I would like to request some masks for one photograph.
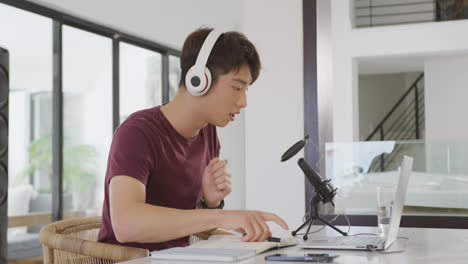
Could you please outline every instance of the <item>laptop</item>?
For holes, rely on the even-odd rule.
[[[300,244],[299,247],[310,249],[340,249],[363,250],[384,250],[388,249],[396,239],[399,231],[399,227],[409,179],[412,169],[413,161],[413,157],[404,156],[400,170],[399,179],[395,196],[395,200],[392,209],[392,215],[390,220],[388,232],[386,237],[382,237],[375,235],[366,235],[348,236],[328,238],[312,239]]]

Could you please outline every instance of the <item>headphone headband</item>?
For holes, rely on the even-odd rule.
[[[214,29],[213,29],[206,38],[199,52],[195,65],[198,68],[204,69],[206,66],[209,56],[217,40],[220,36],[222,33]]]

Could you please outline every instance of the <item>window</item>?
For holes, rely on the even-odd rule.
[[[106,171],[108,154],[112,137],[112,39],[68,26],[63,26],[63,129],[64,133],[63,146],[63,211],[73,211],[90,214],[101,214],[104,194],[104,179]]]
[[[162,104],[162,62],[161,54],[142,48],[122,42],[120,45],[120,122],[122,122],[131,114],[139,110],[150,108]]]
[[[52,172],[52,143],[51,139],[52,129],[52,100],[52,20],[48,18],[5,5],[0,3],[0,46],[8,50],[10,55],[9,132],[9,162],[8,166],[9,180],[8,215],[25,215],[31,212],[51,212],[51,187],[50,180]],[[25,227],[8,229],[9,236],[28,232]]]
[[[31,212],[52,213],[53,220],[60,220],[62,213],[56,208],[52,208],[52,201],[62,201],[63,217],[100,214],[104,192],[104,180],[109,150],[113,132],[113,120],[123,120],[134,111],[162,104],[162,94],[169,95],[169,82],[161,82],[170,79],[177,82],[177,69],[162,63],[162,56],[170,56],[177,61],[180,51],[75,17],[23,0],[0,0],[0,46],[9,51],[10,66],[8,174],[9,180],[8,215],[23,215]],[[29,227],[8,229],[8,236],[18,233],[39,232],[40,227]],[[60,165],[63,169],[61,174],[53,175],[52,163]],[[59,144],[51,144],[63,134],[62,150]],[[57,176],[62,178],[62,186],[55,185],[53,181]],[[53,98],[62,92],[63,105]],[[53,54],[55,43],[62,44]],[[61,67],[54,67],[56,61],[62,62]],[[0,241],[4,241],[4,233],[0,232]],[[56,196],[60,188],[64,196]],[[74,211],[80,214],[66,214]],[[7,258],[0,253],[0,259]],[[58,120],[61,115],[63,124]]]

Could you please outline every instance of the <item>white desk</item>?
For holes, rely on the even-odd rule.
[[[327,253],[332,252],[340,255],[333,263],[343,263],[350,264],[359,263],[420,264],[443,263],[468,263],[468,230],[456,229],[433,229],[411,228],[400,228],[400,236],[409,238],[408,245],[405,251],[400,253],[385,253],[361,251],[329,250],[306,250],[295,247],[285,248],[278,250],[266,252],[253,258],[242,261],[237,263],[245,264],[249,263],[267,263],[274,264],[285,262],[272,261],[264,262],[264,256],[279,253]],[[122,262],[126,264],[181,264],[190,262],[152,260],[151,257],[144,258],[126,262]],[[352,227],[350,234],[369,232],[375,232],[375,227]],[[310,237],[329,236],[336,236],[339,234],[328,228],[319,233],[310,235]],[[341,230],[347,230],[344,226]],[[300,262],[288,262],[291,263],[302,263]],[[225,264],[230,262],[220,262]]]

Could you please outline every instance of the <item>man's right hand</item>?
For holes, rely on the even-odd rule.
[[[270,231],[269,226],[265,223],[268,221],[273,221],[284,229],[289,231],[289,228],[285,221],[275,214],[258,211],[234,210],[221,210],[221,218],[220,227],[227,230],[234,230],[239,233],[246,234],[240,239],[247,242],[259,241],[263,241],[272,235]]]

